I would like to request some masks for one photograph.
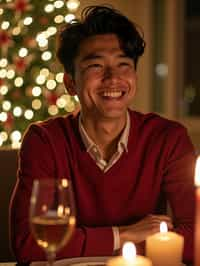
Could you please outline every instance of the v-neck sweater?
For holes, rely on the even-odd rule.
[[[57,258],[84,256],[104,256],[113,254],[113,226],[127,225],[135,223],[150,214],[160,214],[165,212],[164,204],[167,198],[172,210],[175,227],[175,231],[183,235],[185,239],[184,252],[184,261],[193,261],[194,194],[193,178],[195,157],[194,149],[186,130],[183,126],[176,122],[165,119],[153,113],[145,114],[129,110],[131,126],[128,142],[128,152],[124,152],[119,159],[107,172],[103,172],[87,152],[81,138],[78,128],[78,116],[59,117],[31,125],[25,134],[19,156],[19,166],[17,183],[12,196],[10,213],[11,235],[12,247],[18,261],[23,262],[45,259],[45,254],[37,245],[30,232],[29,225],[29,203],[33,178],[68,178],[72,181],[76,203],[77,217],[77,226],[70,242],[57,254]],[[145,254],[140,243],[138,253]]]

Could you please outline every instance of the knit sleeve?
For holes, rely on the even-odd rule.
[[[194,201],[194,172],[195,154],[194,149],[186,130],[184,127],[180,126],[171,130],[168,135],[169,139],[168,143],[169,143],[168,155],[166,157],[166,164],[164,175],[164,187],[171,209],[172,209],[173,221],[175,225],[175,231],[183,235],[184,237],[184,252],[183,257],[185,262],[191,262],[193,259],[193,247],[194,225],[195,199]]]
[[[55,178],[56,166],[54,153],[47,137],[43,132],[39,125],[37,126],[31,126],[25,136],[23,142],[19,155],[19,166],[17,180],[10,204],[10,232],[12,248],[18,262],[27,262],[43,260],[45,259],[45,254],[42,250],[36,243],[31,234],[29,226],[29,205],[33,179],[38,178],[43,178],[48,177]],[[113,249],[113,234],[112,227],[96,227],[98,228],[77,227],[70,242],[57,253],[57,259],[69,257],[88,256],[99,256],[112,255]]]

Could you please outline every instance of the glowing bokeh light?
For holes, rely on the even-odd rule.
[[[28,109],[24,112],[24,116],[27,120],[31,120],[33,118],[34,114],[32,110]]]
[[[52,55],[53,54],[49,51],[45,51],[44,53],[43,51],[41,58],[43,59],[41,60],[47,61],[51,59]]]
[[[50,105],[48,108],[48,113],[52,116],[59,114],[58,113],[58,107],[55,105]]]
[[[24,82],[22,77],[16,77],[14,81],[15,86],[17,87],[21,87],[23,85],[23,81]]]
[[[11,108],[11,102],[7,100],[5,100],[4,102],[3,100],[2,107],[4,111],[9,111]]]
[[[42,104],[41,100],[37,99],[34,99],[32,102],[32,108],[35,110],[39,110],[41,108]]]
[[[29,25],[33,22],[33,18],[31,17],[26,17],[24,20],[24,25],[28,26]]]
[[[68,0],[66,4],[68,9],[73,12],[77,10],[80,4],[80,1],[76,0]]]
[[[19,106],[15,106],[17,107],[14,107],[13,111],[13,115],[16,117],[20,117],[22,114],[22,108]]]
[[[56,88],[56,84],[57,85],[55,80],[48,80],[46,84],[47,88],[50,90],[54,90]]]

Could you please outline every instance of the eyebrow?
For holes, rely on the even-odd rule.
[[[96,52],[98,53],[90,53],[82,58],[81,61],[82,62],[86,62],[84,61],[90,60],[101,59],[103,57],[100,53]],[[119,58],[130,58],[125,54],[120,54],[116,56]]]
[[[98,54],[92,53],[91,53],[87,55],[82,58],[81,61],[82,62],[89,60],[102,58],[102,56]]]

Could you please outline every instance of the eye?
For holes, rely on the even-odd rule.
[[[92,63],[94,64],[90,64],[86,67],[89,68],[101,68],[102,66],[103,65],[96,63]]]
[[[126,66],[130,66],[131,68],[132,64],[129,62],[120,62],[119,65],[120,67],[123,66],[121,67]]]

